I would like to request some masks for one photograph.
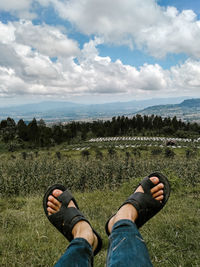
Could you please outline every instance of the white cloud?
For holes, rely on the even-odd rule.
[[[30,22],[23,21],[25,22],[17,22],[6,24],[0,23],[0,47],[1,51],[0,55],[1,77],[0,91],[2,95],[13,96],[13,94],[46,94],[50,93],[52,95],[62,87],[66,86],[66,82],[63,73],[64,63],[63,65],[59,62],[59,57],[66,64],[72,65],[73,59],[76,54],[79,54],[79,49],[76,42],[67,38],[67,36],[57,29],[46,25],[39,26],[35,26]],[[58,58],[57,62],[51,62],[53,61],[49,58],[57,56]]]
[[[1,10],[10,11],[25,10],[29,9],[31,5],[32,1],[33,0],[22,0],[18,1],[12,0],[8,0],[4,1],[1,1],[0,4],[0,8]]]
[[[13,24],[11,23],[5,24],[1,23],[1,20],[0,22],[0,39],[1,43],[5,44],[12,43],[15,39],[15,28]]]
[[[200,91],[200,61],[196,61],[189,59],[183,65],[179,66],[175,66],[171,68],[171,72],[173,79],[174,83],[176,84],[176,88],[179,88],[185,91],[189,92],[191,88],[192,88],[195,93],[195,90],[198,94]]]
[[[81,32],[88,35],[95,35],[104,38],[105,42],[129,45],[132,49],[136,46],[140,49],[146,49],[146,51],[155,57],[164,57],[168,53],[185,53],[199,59],[200,55],[200,22],[193,10],[184,10],[180,12],[174,7],[163,7],[159,6],[156,0],[114,0],[83,0],[22,0],[18,1],[10,0],[0,2],[0,10],[8,11],[20,18],[32,19],[37,16],[35,7],[39,4],[44,7],[51,5],[55,8],[60,17],[69,21]],[[37,33],[42,31],[34,27],[35,35],[35,44],[38,48],[47,50],[47,42],[50,48],[48,53],[56,54],[52,43],[56,35],[58,40],[60,38],[55,30],[49,29],[51,33],[45,43],[45,34],[43,40],[43,46],[39,44],[40,35],[37,39]],[[27,31],[24,40],[29,46],[29,37],[34,38],[34,36]],[[66,43],[60,41],[60,49],[62,50]],[[31,25],[24,25],[23,28],[30,29]],[[22,38],[24,33],[21,36],[19,31],[20,38]],[[68,46],[72,46],[69,41]]]
[[[9,96],[12,97],[16,95],[16,94],[19,95],[24,92],[25,88],[26,88],[26,84],[23,80],[16,76],[16,75],[14,70],[10,68],[0,67],[0,95],[1,97],[5,97]]]
[[[74,56],[78,54],[79,50],[77,42],[71,39],[68,39],[58,28],[49,26],[45,24],[43,25],[34,25],[29,21],[22,21],[14,24],[16,28],[15,33],[16,42],[21,43],[25,45],[30,46],[38,51],[51,57],[59,56],[64,57]]]
[[[138,35],[135,39],[137,44],[140,46],[145,45],[148,50],[153,56],[158,57],[164,57],[168,53],[185,53],[194,57],[200,58],[200,21],[197,20],[195,13],[191,10],[186,10],[179,13],[175,8],[169,7],[163,14],[164,20],[159,23],[159,24],[148,27],[144,30],[138,33]]]
[[[20,10],[24,9],[24,10],[29,8],[31,4],[32,0],[22,0],[18,1],[12,0],[8,0],[6,1],[1,1],[0,4],[0,9],[8,11],[13,10]]]
[[[152,65],[144,64],[140,69],[139,73],[138,74],[138,87],[143,90],[151,91],[155,91],[166,90],[168,83],[169,78],[168,77],[168,71],[164,71],[158,64]]]
[[[180,12],[174,7],[162,7],[158,5],[158,1],[154,0],[100,0],[36,0],[22,0],[18,1],[10,0],[0,2],[0,10],[11,12],[20,18],[27,18],[32,19],[37,16],[35,7],[39,4],[43,7],[50,5],[54,7],[59,16],[69,21],[81,32],[88,35],[95,35],[103,38],[105,42],[114,43],[119,45],[124,44],[133,48],[136,46],[140,49],[144,49],[153,56],[159,58],[166,56],[167,53],[185,53],[196,58],[200,58],[200,22],[193,10],[184,10]],[[26,33],[19,34],[19,38],[23,38],[27,45],[34,42],[37,47],[42,53],[49,48],[48,53],[56,54],[58,47],[54,49],[53,44],[53,40],[61,38],[59,46],[62,51],[66,43],[61,35],[60,37],[55,28],[49,30],[48,38],[41,30],[42,26],[31,28],[31,34],[27,31]],[[30,29],[31,25],[25,25],[21,29]],[[73,46],[68,39],[68,47]],[[40,38],[42,38],[42,44],[39,43]],[[39,32],[43,35],[36,36]],[[34,30],[35,36],[32,34]]]
[[[168,70],[164,70],[157,64],[153,65],[145,64],[138,69],[129,65],[125,65],[119,60],[113,63],[109,57],[103,57],[99,56],[97,46],[103,42],[103,39],[96,38],[83,46],[83,50],[77,51],[76,43],[72,42],[75,50],[67,48],[69,51],[56,49],[56,53],[58,57],[57,61],[53,62],[50,58],[53,54],[48,49],[37,47],[34,37],[30,36],[30,40],[24,32],[28,31],[34,35],[41,36],[40,41],[43,42],[43,39],[51,39],[55,38],[55,50],[61,39],[68,43],[67,37],[57,29],[52,28],[45,25],[41,26],[35,26],[30,23],[9,23],[8,25],[0,24],[0,28],[7,34],[7,39],[0,35],[0,48],[2,52],[0,56],[0,96],[12,97],[21,95],[62,97],[66,98],[83,95],[94,95],[98,96],[105,95],[111,96],[118,95],[124,96],[129,95],[133,98],[141,95],[146,98],[150,95],[159,96],[165,95],[171,93],[179,95],[185,92],[191,95],[199,90],[200,82],[200,62],[190,59],[180,66],[176,66]],[[74,59],[74,50],[78,52],[78,64]]]
[[[88,35],[94,34],[103,37],[106,42],[129,45],[131,48],[135,45],[140,48],[144,48],[155,57],[163,57],[168,53],[184,53],[199,58],[200,56],[200,22],[197,18],[196,14],[191,10],[184,10],[180,13],[175,7],[161,8],[155,0],[123,0],[125,1],[117,0],[103,0],[99,1],[89,0],[81,1],[83,0],[50,0],[61,17],[68,20],[79,29],[78,30]]]
[[[5,1],[0,1],[0,10],[4,11],[9,12],[13,15],[14,15],[20,18],[27,19],[32,19],[36,17],[36,14],[33,12],[29,12],[31,11],[31,7],[33,2],[33,0],[22,0],[18,1],[14,0],[7,0]]]
[[[57,63],[53,64],[50,58],[53,57],[63,58],[66,62],[68,58],[72,58],[79,54],[79,50],[77,42],[70,39],[55,27],[51,27],[47,25],[34,25],[29,21],[23,21],[6,24],[0,23],[0,46],[1,50],[0,57],[0,66],[10,67],[14,68],[18,75],[23,75],[23,72],[30,76],[30,75],[39,76],[45,75],[44,71],[45,72],[49,73],[49,78],[54,77],[58,71],[57,69]]]
[[[114,1],[110,0],[100,0],[102,1],[87,0],[83,1],[79,0],[68,1],[52,0],[52,3],[62,18],[67,19],[77,26],[79,30],[88,35],[93,34],[103,35],[106,40],[114,42],[124,43],[123,37],[128,38],[128,35],[144,28],[145,25],[155,24],[160,14],[160,10],[153,0],[139,1],[141,0],[123,0],[125,1],[117,0]]]

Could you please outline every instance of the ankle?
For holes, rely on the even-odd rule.
[[[132,220],[130,221],[135,222],[138,216],[138,213],[134,206],[130,204],[125,204],[125,205],[121,207],[113,218],[111,218],[111,219],[108,226],[109,232],[113,231],[112,230],[112,226],[113,227],[115,223],[121,220]]]
[[[116,214],[115,219],[115,223],[120,220],[125,219],[131,220],[131,221],[135,222],[135,220],[136,220],[138,216],[138,213],[134,206],[130,204],[126,204],[120,208]]]
[[[73,234],[74,239],[77,238],[82,238],[86,240],[91,246],[93,246],[95,239],[94,233],[93,232],[90,226],[87,222],[83,221],[81,221],[77,223],[74,227],[72,231],[72,236]]]

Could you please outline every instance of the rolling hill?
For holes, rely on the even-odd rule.
[[[179,104],[158,105],[148,107],[136,113],[138,113],[142,115],[151,115],[149,114],[159,115],[163,117],[171,117],[175,116],[179,119],[181,119],[185,121],[189,121],[196,122],[200,123],[200,98],[196,98],[198,99],[189,99],[185,100]]]

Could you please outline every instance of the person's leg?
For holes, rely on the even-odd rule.
[[[93,265],[93,251],[96,249],[98,241],[96,236],[93,231],[90,225],[85,221],[80,221],[76,223],[72,230],[73,239],[67,249],[63,255],[58,261],[55,266],[58,267],[89,267]],[[60,189],[56,189],[48,198],[47,206],[48,206],[47,210],[49,215],[53,214],[59,211],[61,207],[61,203],[55,198],[59,196],[63,193]],[[69,203],[68,207],[76,207],[72,199]]]
[[[107,266],[112,267],[124,267],[122,266],[131,267],[152,267],[151,261],[149,257],[148,251],[144,241],[137,228],[135,224],[130,220],[124,220],[117,221],[113,227],[112,232],[109,238],[109,246],[107,258]]]
[[[72,240],[70,244],[63,255],[61,257],[56,264],[55,267],[89,267],[93,266],[93,253],[91,245],[86,241],[86,239],[81,238],[77,238],[73,240]]]
[[[150,260],[147,248],[143,239],[139,232],[135,222],[138,217],[138,213],[135,207],[131,204],[124,204],[118,211],[110,220],[108,224],[108,232],[112,234],[109,237],[110,240],[107,258],[107,266],[112,267],[143,267],[141,266],[147,267],[152,266],[151,260]],[[150,179],[155,185],[151,190],[152,197],[158,201],[162,201],[163,197],[163,189],[164,185],[161,183],[159,183],[159,179],[156,177],[151,177]],[[140,185],[135,192],[144,192],[142,187]]]

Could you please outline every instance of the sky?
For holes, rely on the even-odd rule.
[[[200,0],[75,0],[0,0],[0,106],[16,105],[26,103],[57,100],[91,104],[98,103],[184,96],[193,97],[200,97]]]

